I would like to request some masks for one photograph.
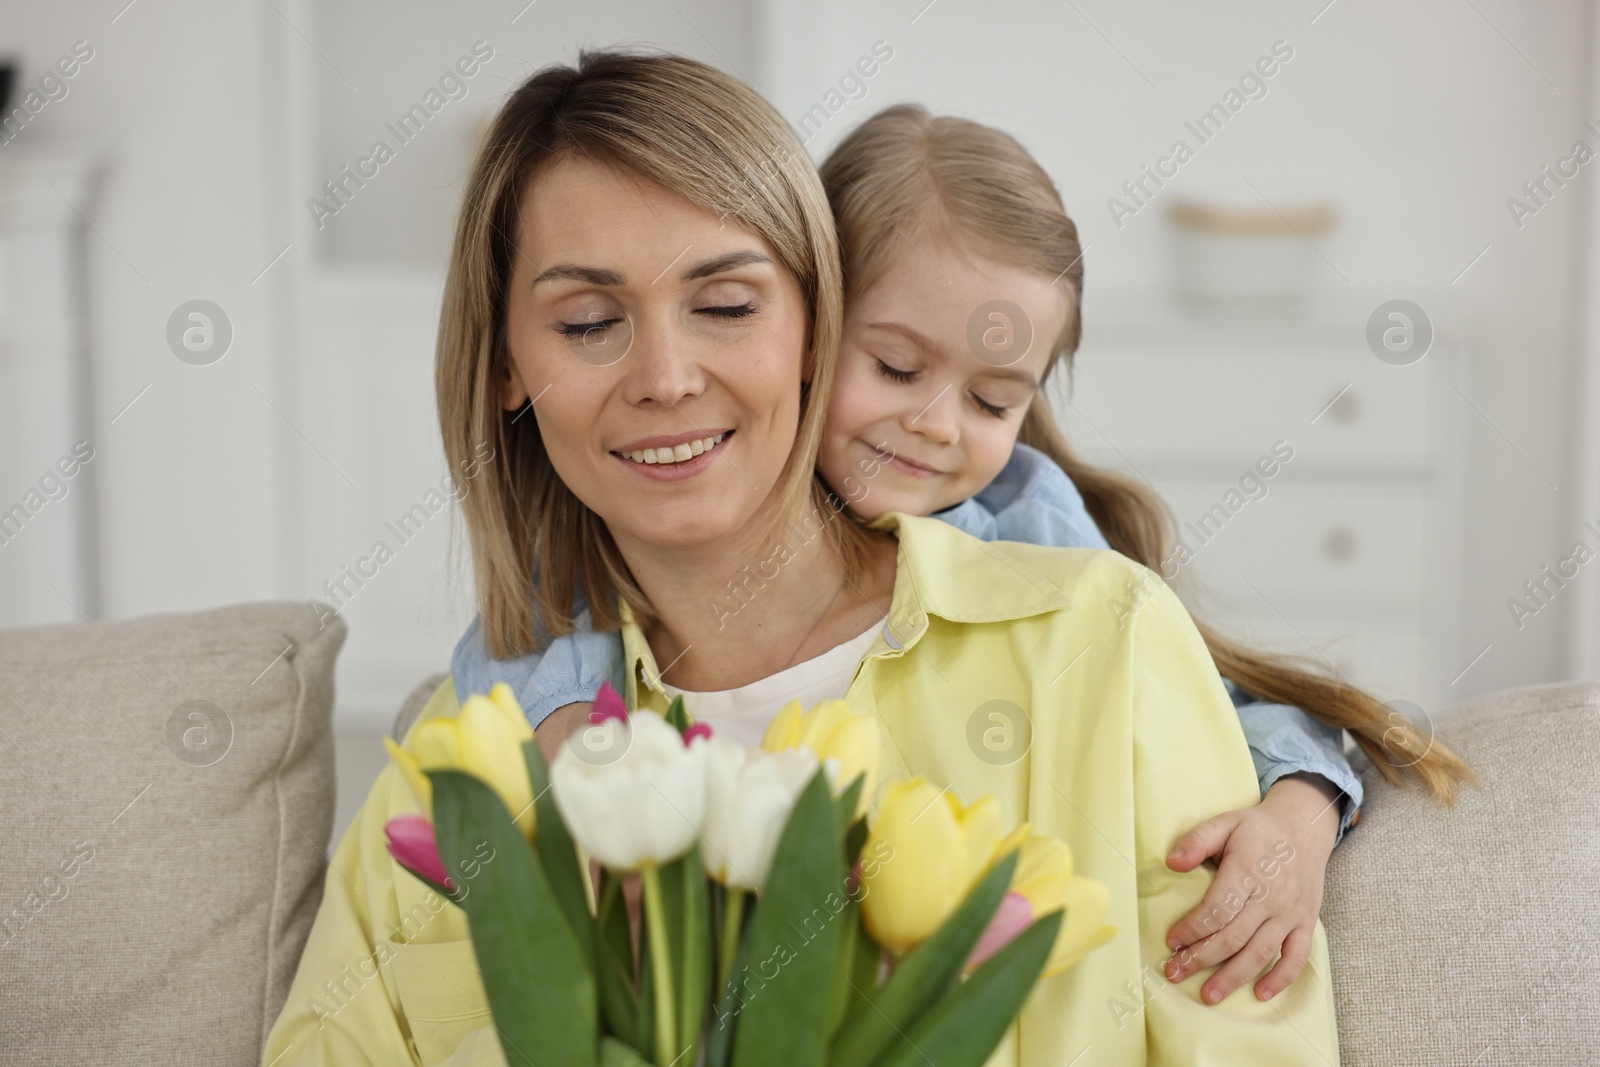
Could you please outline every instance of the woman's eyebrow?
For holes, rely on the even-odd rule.
[[[625,284],[625,278],[619,272],[570,264],[558,264],[543,271],[533,279],[530,288],[542,282],[558,280],[576,280],[604,286],[621,286]]]
[[[740,250],[702,260],[690,266],[680,275],[682,280],[687,281],[699,279],[748,265],[771,264],[770,258],[763,253],[753,250]]]

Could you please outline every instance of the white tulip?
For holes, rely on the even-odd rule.
[[[550,770],[555,802],[573,838],[596,860],[616,872],[666,864],[686,853],[699,836],[706,809],[706,740],[698,737],[686,745],[679,732],[659,715],[648,711],[631,714],[618,742],[624,746],[623,754],[610,762],[586,760],[571,745],[563,746]]]
[[[709,876],[733,889],[760,890],[765,885],[781,833],[801,791],[815,774],[818,766],[815,754],[798,748],[766,753],[715,736],[709,739],[707,753],[707,809],[703,828],[702,861]]]

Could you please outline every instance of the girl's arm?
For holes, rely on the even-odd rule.
[[[1335,802],[1327,812],[1338,820],[1333,847],[1337,848],[1359,817],[1359,808],[1364,796],[1362,783],[1343,751],[1343,731],[1317,721],[1298,708],[1263,701],[1224,678],[1224,684],[1237,710],[1256,770],[1263,798],[1276,782],[1293,774],[1320,778]]]
[[[585,604],[575,617],[579,629],[552,641],[543,629],[538,613],[534,613],[535,638],[540,650],[505,661],[490,658],[482,633],[483,617],[477,616],[458,643],[452,656],[452,678],[457,694],[486,694],[496,682],[507,682],[536,729],[552,712],[567,705],[592,701],[603,681],[621,690],[622,650],[620,635],[614,632],[599,633],[590,629],[590,615]]]

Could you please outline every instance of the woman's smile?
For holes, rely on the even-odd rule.
[[[686,434],[645,438],[609,453],[641,476],[658,482],[677,481],[693,477],[706,469],[722,455],[728,441],[733,435],[732,429],[706,433],[696,431]]]

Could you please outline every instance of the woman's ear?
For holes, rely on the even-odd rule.
[[[502,408],[507,411],[516,411],[526,404],[530,396],[513,361],[508,358],[502,361],[502,369],[499,385],[501,394],[500,401]]]
[[[802,356],[801,383],[809,388],[815,371],[814,323],[807,321],[805,344]]]

